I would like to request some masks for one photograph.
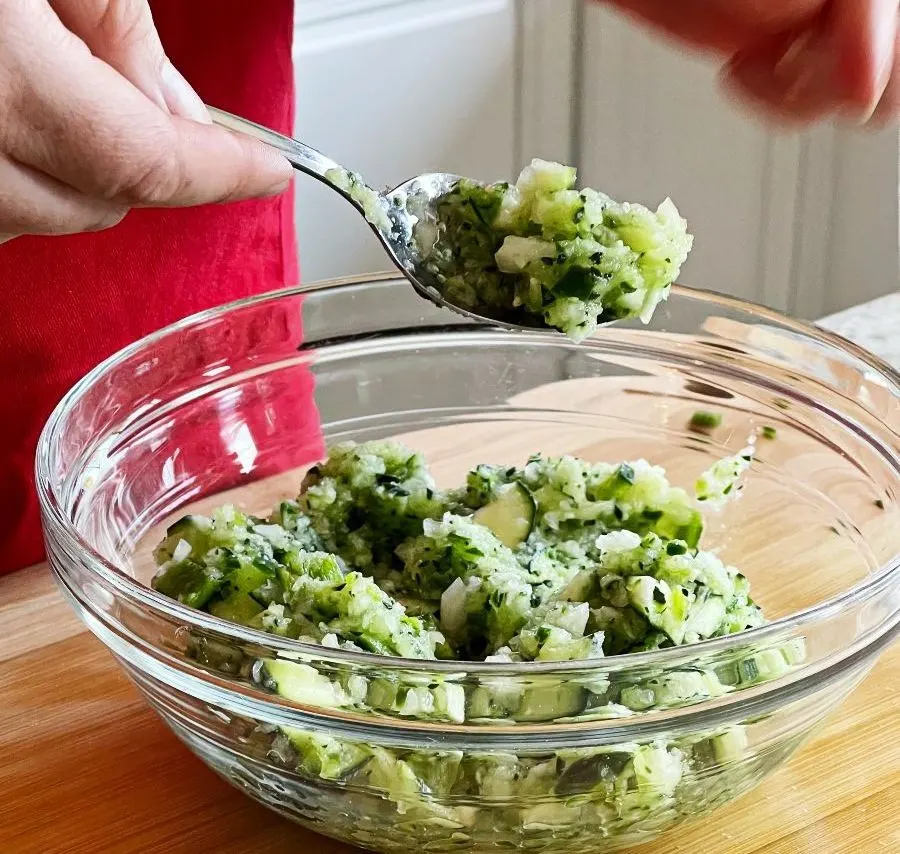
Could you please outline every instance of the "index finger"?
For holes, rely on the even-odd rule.
[[[168,115],[111,67],[92,55],[83,43],[65,29],[47,5],[27,4],[28,14],[17,16],[8,8],[3,22],[8,66],[12,66],[8,80],[14,80],[22,87],[3,120],[6,149],[15,160],[42,171],[90,196],[103,198],[130,205],[177,206],[227,201],[273,194],[287,187],[293,169],[279,153],[261,143],[214,126],[204,125]],[[35,20],[35,8],[44,9],[43,20]]]

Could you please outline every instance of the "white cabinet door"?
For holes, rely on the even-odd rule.
[[[823,309],[817,316],[832,313],[898,289],[900,282],[898,275],[898,238],[900,234],[898,215],[900,148],[897,129],[889,129],[877,134],[843,132],[839,134],[835,160],[833,217],[830,232],[826,292]]]
[[[297,135],[353,170],[361,171],[374,186],[393,186],[418,173],[440,169],[491,181],[512,176],[516,166],[517,54],[515,0],[301,0],[294,43],[298,94]],[[339,197],[312,180],[300,177],[297,182],[297,219],[302,277],[306,281],[387,269],[389,262],[359,215]]]
[[[759,301],[801,316],[816,317],[898,288],[898,137],[896,129],[874,136],[826,127],[804,135],[773,132],[732,105],[718,92],[715,69],[706,61],[688,58],[607,9],[589,4],[582,10],[582,64],[575,87],[580,103],[575,153],[583,181],[615,196],[656,204],[669,194],[686,217],[695,236],[695,248],[681,278],[686,283]]]

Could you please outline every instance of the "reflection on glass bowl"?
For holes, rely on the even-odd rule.
[[[782,763],[861,680],[894,637],[900,620],[899,379],[893,371],[846,342],[763,309],[679,287],[649,326],[617,324],[578,346],[548,331],[513,333],[472,325],[417,298],[402,280],[377,276],[283,292],[204,313],[137,343],[93,371],[62,402],[43,433],[38,456],[38,480],[51,567],[67,598],[176,734],[213,769],[263,803],[317,831],[381,851],[476,851],[513,848],[599,852],[639,843],[740,796]],[[297,491],[305,469],[323,454],[315,413],[328,442],[393,437],[423,452],[442,486],[457,485],[468,469],[481,462],[520,464],[533,452],[613,461],[642,457],[665,467],[674,483],[688,487],[703,469],[771,426],[778,439],[757,443],[756,461],[742,497],[711,517],[702,544],[745,572],[771,623],[752,631],[691,646],[580,662],[525,664],[410,661],[311,646],[234,626],[166,599],[146,586],[154,569],[150,551],[167,524],[191,509],[201,513],[230,500],[257,514]],[[712,673],[729,689],[722,695],[687,694],[627,715],[611,714],[604,696],[686,675]],[[346,700],[294,702],[272,693],[258,677],[260,660],[302,662],[313,678],[345,688]],[[415,690],[452,692],[464,701],[462,719],[410,717],[401,703],[374,700]],[[493,715],[485,710],[502,693],[528,699],[529,714]],[[702,434],[688,427],[698,408],[721,414],[721,426]],[[789,665],[767,674],[762,667],[773,653]]]

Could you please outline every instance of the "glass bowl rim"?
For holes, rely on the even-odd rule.
[[[576,671],[597,673],[626,671],[631,668],[673,666],[680,662],[760,642],[839,613],[847,605],[868,601],[894,583],[900,584],[900,552],[859,583],[833,597],[753,629],[684,646],[612,656],[589,661],[497,663],[493,662],[413,659],[328,648],[270,634],[235,624],[177,602],[142,584],[98,552],[65,517],[51,474],[51,461],[66,415],[107,372],[159,340],[247,307],[320,292],[393,281],[409,287],[407,280],[397,272],[382,272],[327,280],[274,290],[230,302],[185,317],[131,343],[100,363],[72,386],[55,407],[40,434],[35,461],[36,486],[43,520],[66,551],[83,556],[86,570],[140,606],[190,627],[215,633],[231,640],[322,663],[367,666],[408,672],[423,671],[435,674],[515,676],[562,675]],[[837,334],[756,303],[711,291],[675,284],[671,295],[747,313],[772,321],[803,337],[850,355],[878,374],[895,398],[900,398],[900,372],[870,352]],[[875,644],[893,629],[890,625],[882,631],[868,630],[869,638],[856,638],[855,649]],[[484,323],[483,329],[511,335],[520,333]],[[560,333],[528,330],[529,334],[556,336]],[[892,616],[900,621],[900,609]]]

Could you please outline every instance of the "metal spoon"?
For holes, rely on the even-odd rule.
[[[280,151],[294,168],[324,183],[344,197],[364,216],[394,263],[420,295],[440,307],[449,309],[471,320],[515,330],[544,326],[537,317],[531,326],[527,318],[517,315],[514,322],[509,317],[482,315],[449,302],[443,297],[437,277],[426,268],[413,235],[413,227],[417,219],[436,218],[435,202],[460,180],[460,176],[447,173],[434,173],[417,176],[389,191],[376,194],[388,203],[387,214],[390,221],[390,230],[375,223],[358,200],[352,196],[346,185],[346,177],[352,173],[311,147],[251,121],[213,107],[208,108],[214,122],[222,127],[254,137]],[[406,203],[409,198],[415,200],[415,219],[410,212]]]

